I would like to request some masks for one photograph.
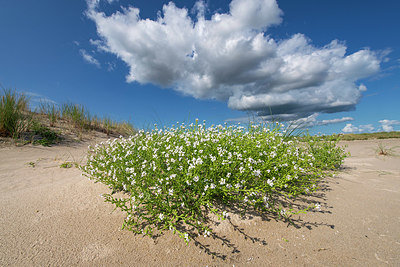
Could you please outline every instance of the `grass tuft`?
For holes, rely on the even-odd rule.
[[[61,116],[61,112],[59,108],[56,104],[52,103],[45,102],[41,101],[39,105],[39,112],[42,114],[47,115],[48,118],[50,123],[50,127],[54,127],[57,121]]]
[[[0,135],[7,137],[18,138],[22,132],[28,130],[30,123],[29,116],[26,114],[29,109],[29,101],[27,97],[23,94],[19,94],[14,91],[10,90],[3,90],[3,93],[1,97],[0,108]]]

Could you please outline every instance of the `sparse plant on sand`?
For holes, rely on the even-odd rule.
[[[380,144],[379,142],[378,147],[376,151],[378,155],[387,156],[393,156],[395,155],[394,148],[396,147],[389,148],[385,146],[381,143]]]
[[[72,168],[75,164],[75,166],[78,164],[71,162],[65,162],[61,164],[60,167],[61,168]]]
[[[30,167],[35,168],[36,167],[36,163],[31,161],[32,162],[28,162],[27,165]]]
[[[338,148],[335,142],[329,140],[324,143],[311,142],[312,138],[300,141],[295,137],[284,136],[278,127],[269,128],[264,125],[250,125],[247,129],[240,126],[212,126],[207,128],[196,120],[195,124],[187,126],[183,124],[171,128],[155,129],[150,132],[140,131],[131,137],[109,140],[89,148],[88,162],[80,168],[88,178],[107,184],[114,191],[122,191],[123,198],[110,194],[103,194],[105,201],[112,203],[126,214],[123,227],[134,232],[151,236],[157,231],[171,230],[187,242],[194,236],[200,234],[208,237],[212,231],[207,224],[207,217],[210,212],[222,219],[227,218],[229,208],[234,207],[244,212],[249,209],[261,212],[271,212],[280,217],[288,218],[297,211],[282,205],[282,201],[316,190],[318,181],[325,174],[324,169],[336,169],[342,162],[346,155],[343,148]]]

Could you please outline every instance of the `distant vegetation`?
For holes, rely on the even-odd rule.
[[[340,135],[340,139],[343,140],[350,141],[355,140],[359,140],[378,139],[383,139],[396,138],[400,138],[400,131],[394,131],[390,132],[384,132],[370,133],[350,134],[344,134]]]
[[[127,136],[137,133],[134,128],[129,122],[117,122],[107,117],[102,119],[96,116],[91,116],[87,108],[81,105],[70,103],[65,103],[60,106],[54,103],[42,102],[36,110],[32,111],[29,106],[29,99],[25,95],[9,89],[2,92],[0,106],[0,137],[8,137],[23,143],[27,143],[40,144],[46,146],[57,143],[62,140],[63,134],[67,131],[75,135],[81,140],[84,134],[89,134],[94,131],[106,133],[108,137],[112,135],[119,136]]]

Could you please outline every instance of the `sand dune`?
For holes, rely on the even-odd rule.
[[[270,218],[253,217],[241,220],[237,215],[231,214],[231,221],[226,221],[214,226],[216,234],[215,238],[198,237],[196,241],[187,245],[175,235],[167,233],[156,239],[140,236],[121,229],[123,214],[113,210],[113,205],[103,202],[100,194],[110,192],[107,187],[84,178],[78,168],[59,168],[66,161],[84,161],[88,143],[51,147],[27,146],[21,147],[7,146],[0,148],[0,266],[106,266],[171,265],[198,266],[229,265],[286,266],[290,265],[325,266],[400,266],[400,156],[377,156],[378,142],[393,150],[395,154],[400,155],[400,140],[370,140],[342,142],[353,155],[345,161],[343,171],[335,177],[326,178],[321,190],[308,200],[321,203],[321,211],[316,210],[295,216],[294,225]]]

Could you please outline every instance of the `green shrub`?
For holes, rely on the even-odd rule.
[[[310,136],[305,137],[306,142],[308,147],[307,149],[314,155],[315,159],[314,163],[317,168],[324,170],[333,170],[338,168],[344,161],[345,157],[349,155],[343,152],[343,148],[337,146],[339,141],[340,141],[340,137],[336,135],[331,135],[327,136],[316,137]]]
[[[276,128],[269,129],[261,125],[252,125],[247,130],[242,127],[220,126],[207,128],[196,121],[195,125],[184,125],[162,130],[156,129],[151,132],[140,131],[134,136],[107,141],[90,148],[87,164],[81,167],[84,173],[90,178],[108,185],[114,191],[123,190],[125,197],[119,198],[111,194],[104,194],[105,201],[113,203],[127,214],[123,227],[137,233],[152,235],[154,230],[172,230],[188,242],[193,231],[206,236],[210,235],[211,230],[207,225],[207,214],[212,212],[222,219],[228,215],[224,207],[234,207],[244,211],[254,209],[263,212],[268,211],[287,218],[296,211],[282,207],[282,199],[296,196],[316,190],[317,183],[324,173],[319,167],[321,163],[316,155],[330,155],[323,159],[329,161],[328,166],[337,167],[345,155],[343,149],[331,146],[317,145],[306,147],[294,138],[289,139]]]

